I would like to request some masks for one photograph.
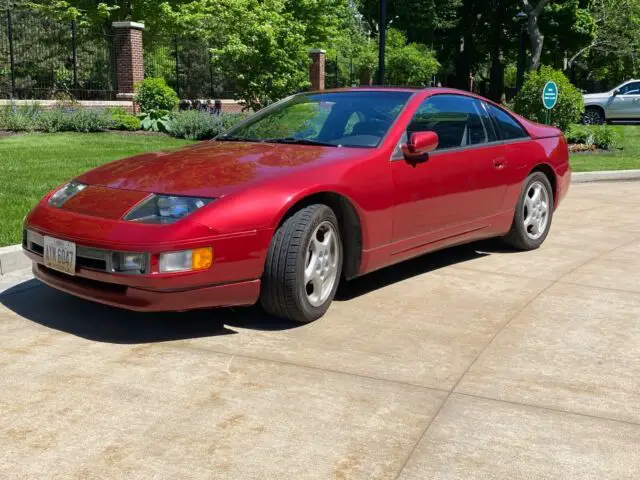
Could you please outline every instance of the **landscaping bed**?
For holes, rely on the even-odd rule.
[[[574,131],[569,130],[566,134],[568,141],[580,144],[586,147],[582,151],[572,152],[570,156],[571,165],[574,172],[583,172],[617,170],[640,169],[640,125],[617,125],[613,126],[604,126],[592,127],[578,126],[581,132],[580,136],[576,136]],[[584,140],[584,132],[603,132],[599,141],[593,136]]]

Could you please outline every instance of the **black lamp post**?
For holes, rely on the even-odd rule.
[[[382,86],[384,85],[385,71],[385,58],[386,36],[386,0],[380,0],[380,4],[379,33],[379,56],[378,73],[377,84]]]
[[[517,67],[516,84],[516,93],[519,93],[522,87],[525,68],[526,56],[526,47],[525,43],[526,39],[526,34],[525,23],[528,15],[522,11],[517,14],[515,18],[520,26],[519,45],[519,50]]]

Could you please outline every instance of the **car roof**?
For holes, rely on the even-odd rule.
[[[484,100],[488,99],[469,91],[445,87],[407,87],[385,86],[360,86],[358,87],[351,87],[328,89],[317,91],[304,92],[303,94],[326,93],[366,92],[405,92],[412,93],[423,92],[430,95],[448,93],[469,96]]]

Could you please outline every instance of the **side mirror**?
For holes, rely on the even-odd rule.
[[[613,92],[613,96],[621,95],[619,94],[621,93],[619,89],[615,89]]]
[[[416,132],[411,135],[409,143],[402,146],[402,151],[407,162],[416,163],[426,161],[429,153],[434,151],[438,147],[439,141],[437,133],[430,131],[426,131],[422,132]]]

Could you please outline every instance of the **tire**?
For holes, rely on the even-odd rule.
[[[527,251],[539,248],[545,240],[552,224],[554,200],[552,187],[547,176],[541,172],[535,172],[527,177],[524,188],[517,203],[511,228],[509,232],[504,238],[505,242],[516,249]],[[541,195],[539,204],[532,197],[539,190]],[[546,209],[543,207],[546,202]]]
[[[599,125],[604,124],[606,119],[603,110],[599,108],[595,107],[587,107],[583,117],[583,123],[586,124]]]
[[[316,320],[324,315],[335,297],[342,271],[343,257],[343,248],[338,221],[333,211],[325,205],[316,204],[301,209],[285,221],[277,230],[271,242],[268,252],[262,282],[260,300],[262,307],[272,315],[302,323],[306,323]]]

